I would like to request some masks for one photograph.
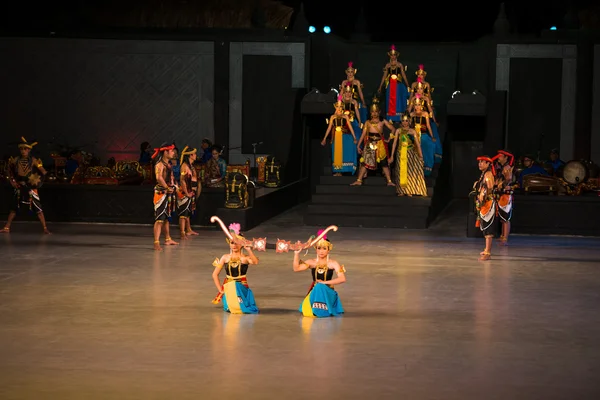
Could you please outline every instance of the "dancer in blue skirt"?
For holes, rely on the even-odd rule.
[[[259,311],[256,305],[253,294],[248,285],[246,277],[249,265],[254,265],[258,264],[258,259],[254,254],[251,247],[243,247],[248,254],[243,254],[241,246],[228,238],[227,241],[230,247],[230,253],[223,255],[220,259],[216,259],[213,263],[215,269],[212,275],[215,285],[220,293],[213,299],[213,304],[217,304],[222,301],[224,311],[234,314],[257,314]],[[229,229],[231,236],[243,241],[244,237],[240,233],[240,224],[230,224]],[[222,286],[219,281],[219,274],[224,268],[226,276]]]
[[[314,245],[317,253],[317,258],[304,261],[300,259],[300,254],[303,250],[302,249],[295,251],[293,263],[293,270],[296,272],[304,271],[310,269],[312,276],[313,282],[308,293],[299,308],[299,311],[306,317],[326,317],[335,316],[345,313],[342,305],[334,286],[346,282],[345,272],[345,268],[336,261],[329,258],[329,254],[333,247],[332,243],[328,240],[325,235]],[[318,236],[320,236],[323,231],[319,231]],[[336,276],[334,279],[334,272]]]

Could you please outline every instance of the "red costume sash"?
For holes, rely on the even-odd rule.
[[[392,79],[394,78],[390,77],[389,82],[389,95],[387,115],[390,116],[396,116],[397,112],[397,106],[396,108],[397,98],[397,79]]]

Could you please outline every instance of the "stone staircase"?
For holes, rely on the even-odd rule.
[[[379,227],[413,229],[426,229],[430,222],[432,199],[438,170],[436,165],[432,175],[426,178],[428,197],[397,197],[395,187],[385,186],[385,179],[379,175],[369,175],[364,181],[362,186],[349,186],[356,180],[356,176],[332,176],[330,167],[325,167],[313,194],[304,221],[306,225],[325,226],[333,224],[345,227],[363,227],[374,228]]]

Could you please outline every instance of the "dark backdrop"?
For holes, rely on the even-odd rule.
[[[560,147],[561,94],[562,76],[562,59],[546,59],[512,58],[510,68],[508,122],[508,148],[517,155],[523,155],[527,153],[535,155],[540,151],[540,157],[546,160],[551,149]]]

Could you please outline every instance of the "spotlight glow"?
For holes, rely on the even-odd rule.
[[[323,31],[325,31],[323,32],[327,34],[331,33],[331,28],[328,26],[324,26]]]
[[[557,30],[557,27],[555,26],[553,26],[549,29],[555,31]]]
[[[313,26],[309,26],[308,30],[309,30],[310,33],[314,33],[316,32],[316,28]]]

